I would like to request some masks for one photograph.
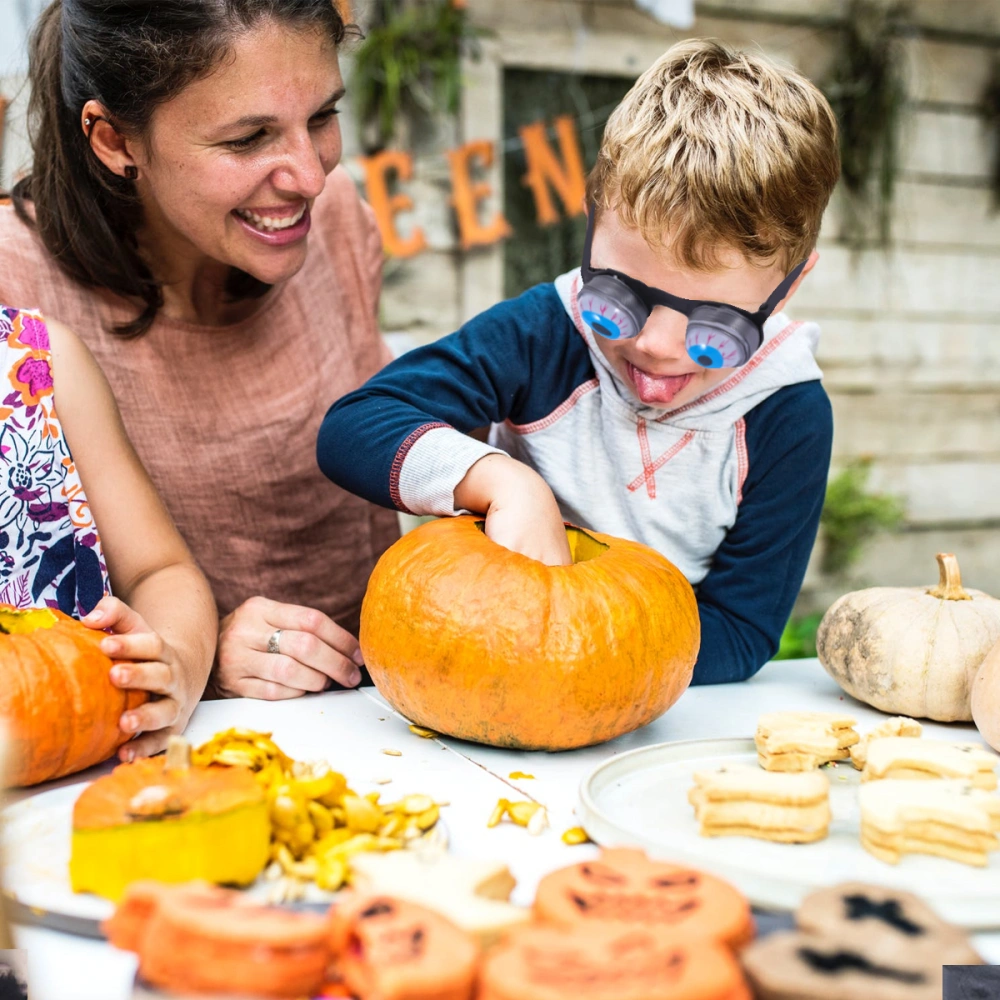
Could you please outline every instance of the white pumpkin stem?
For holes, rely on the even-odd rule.
[[[962,586],[959,566],[956,556],[950,553],[939,553],[936,557],[939,567],[939,584],[935,587],[928,589],[927,594],[945,600],[972,600],[971,596]]]
[[[191,765],[191,745],[182,737],[173,735],[168,738],[168,743],[166,752],[165,769],[188,770]]]

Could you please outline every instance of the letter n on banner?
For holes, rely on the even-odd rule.
[[[547,225],[557,222],[559,217],[552,200],[549,185],[555,189],[569,216],[584,214],[585,186],[585,174],[575,124],[571,116],[565,115],[556,118],[554,122],[562,160],[562,164],[549,144],[546,133],[546,123],[541,121],[520,128],[528,169],[521,182],[533,191],[539,225]]]
[[[494,243],[511,234],[511,229],[501,212],[497,212],[490,224],[484,225],[479,222],[478,211],[480,203],[491,194],[491,186],[485,182],[474,182],[470,175],[471,164],[476,159],[487,169],[493,164],[494,150],[492,142],[484,139],[471,141],[447,153],[450,162],[453,194],[452,200],[458,220],[461,244],[463,249]]]
[[[367,198],[376,215],[385,253],[395,257],[407,257],[418,253],[426,247],[426,239],[422,230],[414,227],[409,237],[404,239],[395,228],[394,216],[399,212],[412,209],[413,201],[409,196],[401,193],[390,195],[388,185],[388,173],[394,171],[399,182],[411,179],[413,168],[412,156],[408,153],[396,150],[385,150],[373,156],[359,159],[365,173]]]

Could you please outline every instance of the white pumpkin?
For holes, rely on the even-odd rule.
[[[927,718],[939,721],[972,721],[971,689],[978,670],[990,648],[1000,640],[1000,601],[980,591],[963,589],[958,563],[953,554],[938,554],[940,582],[935,588],[908,588],[876,587],[850,593],[839,599],[825,614],[817,633],[817,655],[826,670],[848,694],[882,711],[917,718]]]
[[[983,738],[996,750],[1000,750],[1000,642],[998,642],[986,656],[977,673],[973,684],[971,702],[973,719]]]

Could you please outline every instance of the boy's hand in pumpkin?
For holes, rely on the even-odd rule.
[[[547,565],[570,565],[572,560],[563,519],[551,489],[537,473],[526,465],[506,455],[491,454],[477,460],[454,491],[456,507],[486,513],[485,534],[496,543]]]
[[[104,597],[82,623],[88,627],[112,632],[100,644],[101,650],[112,659],[132,662],[118,663],[110,670],[110,680],[117,688],[146,691],[152,696],[150,700],[124,713],[119,720],[119,726],[124,733],[136,736],[118,750],[120,760],[130,760],[155,754],[165,748],[169,736],[183,731],[202,692],[184,690],[184,677],[175,650],[156,633],[137,612],[115,597]]]

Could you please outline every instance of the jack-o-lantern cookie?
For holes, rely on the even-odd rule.
[[[753,937],[753,924],[748,902],[734,887],[719,879],[691,868],[650,859],[639,849],[616,848],[603,850],[598,859],[579,863],[546,875],[539,884],[534,905],[535,914],[541,920],[566,926],[605,924],[614,927],[666,928],[678,933],[715,940],[734,947],[742,946]]]
[[[197,884],[163,887],[161,891],[140,887],[130,902],[127,894],[119,915],[110,919],[107,928],[117,941],[137,947],[140,977],[152,986],[179,993],[226,993],[230,995],[297,998],[314,994],[323,984],[330,959],[329,926],[326,917],[257,905],[236,891]]]
[[[750,946],[740,955],[759,1000],[940,1000],[943,964],[982,964],[962,931],[944,922],[916,896],[889,888],[859,883],[846,883],[808,895],[796,915],[797,931],[775,934]]]
[[[389,897],[364,894],[336,905],[332,912],[331,944],[337,970],[345,986],[357,1000],[470,1000],[473,994],[479,962],[480,950],[475,938],[436,912],[410,902]]]
[[[539,924],[514,930],[484,961],[477,1000],[668,1000],[752,1000],[738,964],[729,949],[708,940],[679,937],[637,927],[613,929],[607,926],[562,926]]]

